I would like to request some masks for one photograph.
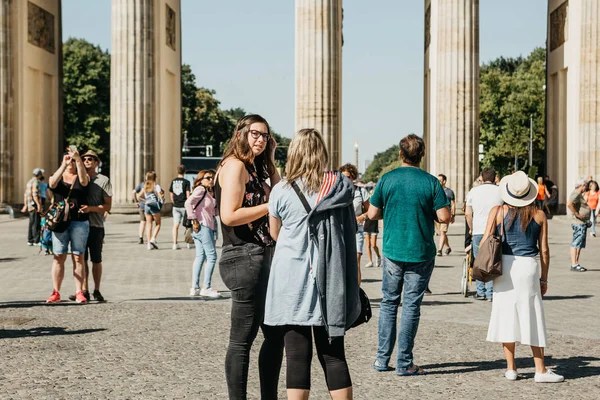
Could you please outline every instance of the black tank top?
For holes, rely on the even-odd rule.
[[[248,224],[232,227],[225,224],[221,221],[221,227],[223,238],[223,246],[231,245],[238,246],[248,243],[254,243],[264,247],[274,246],[275,242],[271,237],[269,231],[269,222],[268,215],[266,215]],[[245,165],[250,179],[246,184],[242,207],[253,207],[263,204],[267,202],[266,192],[263,185],[264,179],[258,174],[254,165]],[[214,186],[218,210],[220,210],[221,196],[221,188],[218,182],[219,178],[218,176]]]

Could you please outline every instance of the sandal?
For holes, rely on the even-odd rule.
[[[397,375],[400,376],[410,376],[423,375],[427,374],[427,372],[417,365],[413,365],[414,370],[408,370],[401,372],[397,372]]]

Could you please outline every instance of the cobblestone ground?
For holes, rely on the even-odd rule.
[[[171,251],[170,240],[171,219],[165,219],[157,251],[148,251],[137,243],[137,221],[132,217],[112,216],[106,228],[105,269],[102,291],[109,302],[81,306],[67,301],[50,307],[42,303],[51,292],[50,257],[38,256],[37,249],[25,245],[27,220],[0,221],[0,399],[205,399],[226,398],[223,363],[227,343],[230,302],[226,291],[223,299],[211,301],[188,297],[193,250]],[[550,385],[535,384],[530,350],[524,346],[517,347],[520,379],[514,383],[503,379],[504,363],[500,345],[485,342],[490,303],[464,298],[458,292],[464,254],[461,249],[464,226],[462,219],[450,228],[450,240],[454,250],[452,254],[438,259],[430,287],[434,294],[425,298],[415,349],[416,362],[430,371],[429,375],[417,377],[397,377],[393,372],[379,373],[371,368],[377,344],[378,307],[381,300],[381,268],[363,268],[363,285],[372,300],[374,316],[371,322],[349,332],[346,338],[347,356],[354,385],[355,399],[421,398],[430,399],[550,398],[555,399],[600,399],[600,292],[599,239],[588,238],[588,248],[583,252],[582,264],[590,269],[587,273],[570,273],[568,256],[570,228],[568,220],[556,218],[550,224],[551,269],[545,305],[550,344],[546,352],[548,365],[567,378],[565,383]],[[251,359],[249,398],[259,398],[257,355],[262,338],[258,336]],[[314,357],[312,398],[328,399],[322,372]],[[74,283],[67,273],[62,294],[64,299],[73,291]],[[213,287],[225,290],[216,269]],[[284,371],[280,378],[280,398],[285,398]]]

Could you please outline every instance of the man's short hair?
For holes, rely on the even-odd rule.
[[[352,181],[355,181],[358,177],[358,172],[357,167],[352,164],[348,163],[343,165],[342,165],[339,170],[341,172],[348,172]]]
[[[414,134],[410,134],[402,139],[400,142],[401,158],[402,156],[403,161],[412,165],[419,165],[421,161],[425,154],[425,144],[424,140],[420,137]]]
[[[577,188],[582,187],[580,186],[585,186],[587,182],[586,179],[582,178],[576,179],[574,187]]]
[[[185,175],[186,170],[185,166],[182,164],[177,167],[177,174],[183,175],[184,173]]]
[[[483,182],[495,182],[496,172],[493,168],[484,168],[481,174]]]
[[[447,178],[446,175],[442,174],[438,174],[438,177],[441,177],[444,182],[447,182]]]

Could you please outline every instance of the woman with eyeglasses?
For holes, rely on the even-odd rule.
[[[214,175],[209,170],[203,170],[198,173],[193,185],[193,190],[190,196],[185,202],[185,208],[188,219],[192,220],[192,237],[194,241],[195,249],[195,258],[193,263],[192,286],[190,290],[190,296],[204,296],[214,298],[220,297],[219,292],[212,288],[211,283],[213,273],[217,258],[214,237],[214,219],[216,202],[213,196],[210,192]],[[207,265],[204,276],[204,283],[201,289],[199,285],[201,269],[206,258]]]
[[[47,299],[47,303],[55,303],[60,302],[60,291],[64,276],[64,266],[69,246],[74,260],[73,271],[76,287],[75,299],[77,303],[86,303],[87,299],[82,291],[84,272],[84,256],[86,251],[89,232],[89,213],[80,212],[82,206],[87,204],[87,188],[89,181],[89,176],[76,147],[69,146],[61,164],[57,171],[49,179],[49,187],[55,196],[55,201],[62,201],[68,199],[69,207],[69,218],[70,222],[63,232],[56,231],[52,232],[52,244],[54,256],[52,271],[52,276],[54,289],[52,295]]]
[[[246,399],[250,350],[259,328],[263,323],[265,300],[273,251],[275,243],[269,234],[268,201],[271,188],[281,180],[275,165],[274,156],[276,144],[270,133],[268,122],[260,115],[247,115],[239,120],[219,167],[215,184],[216,199],[220,214],[223,239],[223,246],[219,267],[222,280],[231,291],[232,303],[230,337],[225,362],[226,377],[230,399]],[[259,357],[259,371],[264,371],[264,364],[281,363],[282,346],[273,349],[270,340],[264,340]],[[261,375],[261,399],[277,398],[277,381],[267,387],[264,382],[273,382]],[[279,354],[279,357],[269,358],[273,354]]]

